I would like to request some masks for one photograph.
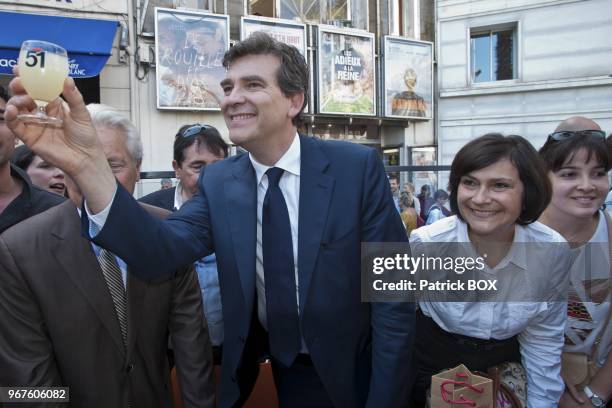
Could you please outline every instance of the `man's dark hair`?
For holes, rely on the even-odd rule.
[[[11,157],[11,162],[16,166],[25,171],[26,171],[31,164],[36,154],[25,145],[20,145],[15,148]]]
[[[2,99],[6,104],[10,98],[10,96],[8,92],[5,87],[1,86],[0,87],[0,99]]]
[[[297,126],[301,119],[301,114],[307,103],[307,99],[309,83],[309,71],[308,66],[304,57],[296,47],[285,44],[276,40],[269,35],[263,32],[254,32],[250,37],[245,40],[238,42],[225,53],[223,61],[223,65],[227,70],[233,62],[240,58],[250,55],[258,55],[267,54],[275,56],[279,59],[279,68],[276,74],[276,79],[279,87],[285,96],[289,97],[299,93],[304,93],[304,102],[301,110],[292,120],[293,124]]]
[[[392,179],[399,183],[399,178],[398,176],[394,174],[390,174],[388,177],[389,180],[393,180]]]
[[[184,131],[194,126],[199,126],[196,124],[192,125],[185,125],[180,128],[175,136],[175,140],[173,150],[173,157],[180,167],[184,160],[184,151],[197,142],[198,146],[203,146],[216,156],[227,157],[228,153],[228,146],[221,136],[217,129],[211,126],[202,126],[202,129],[197,134],[186,137],[182,136]]]
[[[564,164],[571,161],[577,152],[583,149],[587,151],[587,162],[594,158],[604,166],[606,172],[612,168],[612,141],[610,137],[607,139],[591,136],[577,131],[576,134],[564,140],[558,141],[549,138],[539,151],[540,154],[546,163],[550,171],[555,172],[559,170]]]
[[[523,137],[516,135],[504,136],[498,133],[489,133],[471,141],[461,148],[452,162],[449,181],[450,201],[451,209],[460,219],[464,220],[459,211],[457,199],[457,194],[461,178],[470,173],[487,167],[503,159],[508,159],[516,168],[524,188],[521,213],[516,221],[517,224],[526,225],[536,221],[549,203],[552,195],[552,189],[551,184],[547,176],[546,165],[532,145]]]
[[[449,196],[447,192],[444,190],[440,189],[435,192],[433,197],[436,201],[441,198],[442,199],[446,200]]]

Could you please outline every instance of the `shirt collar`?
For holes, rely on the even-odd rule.
[[[183,204],[182,192],[183,188],[181,182],[179,181],[176,186],[175,190],[174,199],[174,209],[179,210],[184,203]]]
[[[300,168],[301,148],[299,135],[296,133],[292,143],[289,148],[277,162],[272,166],[267,166],[260,163],[249,153],[249,158],[255,170],[257,182],[257,186],[260,183],[266,171],[272,167],[277,167],[282,169],[286,172],[299,176],[300,174]]]
[[[527,270],[527,254],[526,249],[529,239],[526,231],[526,227],[519,224],[515,225],[515,230],[513,243],[507,255],[502,260],[498,266],[503,268],[508,263],[512,263],[523,270]]]
[[[526,259],[527,255],[526,250],[528,239],[525,226],[515,224],[515,229],[513,242],[508,252],[494,269],[501,269],[505,267],[510,263],[512,263],[518,267],[525,270],[527,269],[527,263]],[[457,219],[457,242],[471,242],[468,233],[468,225],[463,221]]]
[[[593,236],[589,239],[588,243],[594,243],[607,242],[608,237],[607,226],[607,222],[604,210],[599,210],[598,213],[599,218],[597,227],[593,234]]]

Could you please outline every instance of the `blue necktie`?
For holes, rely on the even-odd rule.
[[[267,170],[268,182],[268,188],[264,198],[262,224],[262,243],[265,284],[267,323],[271,355],[288,367],[291,366],[300,349],[301,342],[300,338],[294,262],[290,220],[286,204],[278,182],[284,171],[275,167]]]

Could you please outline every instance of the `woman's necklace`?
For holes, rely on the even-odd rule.
[[[543,217],[543,223],[554,229],[562,235],[568,242],[571,248],[577,248],[589,241],[595,232],[599,222],[599,212],[597,212],[594,217],[591,217],[587,222],[582,218],[576,218],[570,219],[566,216],[563,220],[562,217],[555,217],[553,218],[562,221],[559,224],[551,222],[553,217]]]

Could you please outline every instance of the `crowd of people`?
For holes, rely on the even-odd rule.
[[[179,183],[137,200],[132,197],[142,161],[142,148],[136,127],[110,106],[86,105],[70,77],[64,84],[63,99],[50,103],[46,113],[62,117],[63,126],[23,125],[16,115],[36,109],[17,76],[10,84],[12,97],[0,90],[0,331],[0,386],[70,386],[70,404],[76,407],[170,407],[169,366],[176,365],[184,407],[242,406],[253,389],[262,359],[270,359],[280,407],[426,407],[432,375],[461,364],[482,373],[507,362],[515,363],[525,381],[514,388],[526,407],[604,407],[612,396],[611,255],[612,220],[604,209],[612,163],[612,141],[594,121],[577,116],[561,121],[539,152],[523,136],[489,133],[467,143],[451,163],[448,192],[424,185],[416,196],[414,186],[387,175],[375,150],[349,142],[324,141],[298,134],[297,129],[309,84],[308,65],[298,50],[257,32],[225,53],[222,110],[231,140],[249,153],[227,158],[228,147],[216,128],[201,124],[184,125],[176,133],[172,164]],[[455,244],[484,259],[484,275],[510,280],[510,288],[481,299],[445,292],[421,293],[415,302],[362,302],[360,246],[368,242],[401,244],[416,254],[440,256]],[[13,152],[15,135],[26,145]],[[220,382],[215,384],[214,365],[220,370]]]

